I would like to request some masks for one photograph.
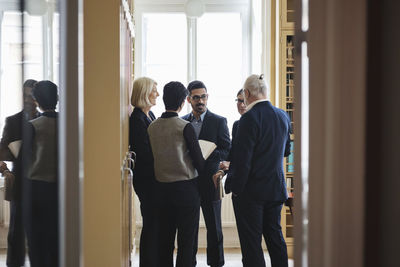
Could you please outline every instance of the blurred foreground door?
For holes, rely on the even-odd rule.
[[[133,40],[134,36],[131,12],[132,8],[126,0],[122,0],[120,10],[120,113],[121,153],[120,157],[121,161],[121,220],[122,239],[121,237],[122,266],[131,266],[131,254],[133,250],[135,228],[133,224],[133,206],[132,173],[131,168],[134,167],[135,157],[129,150],[129,115],[131,111],[130,100],[130,90],[132,86],[133,78]]]

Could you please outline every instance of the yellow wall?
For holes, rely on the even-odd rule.
[[[104,1],[92,0],[84,0],[84,7],[84,189],[83,230],[84,266],[91,267],[102,267],[120,266],[121,254],[120,199],[121,193],[120,164],[120,112],[119,105],[120,101],[119,66],[119,0]]]

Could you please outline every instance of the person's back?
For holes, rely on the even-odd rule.
[[[158,118],[149,126],[148,130],[153,150],[155,175],[158,182],[172,182],[188,180],[192,179],[198,175],[193,165],[183,134],[184,129],[188,122],[176,116],[168,118]]]
[[[29,178],[33,180],[37,180],[49,182],[57,182],[57,177],[58,163],[57,159],[58,155],[57,150],[57,114],[48,112],[48,114],[44,113],[41,117],[35,119],[29,122],[33,125],[35,135],[32,149],[32,161],[29,172]]]
[[[230,186],[227,191],[232,191],[232,199],[243,258],[242,257],[243,267],[265,266],[264,253],[261,244],[261,239],[263,235],[268,249],[273,267],[288,267],[287,247],[280,226],[282,205],[287,198],[286,185],[283,172],[283,157],[288,155],[290,143],[290,120],[284,111],[274,107],[267,100],[267,88],[262,76],[252,75],[246,79],[244,86],[245,101],[247,106],[247,111],[240,119],[234,143],[233,157],[226,183]]]
[[[52,267],[58,265],[58,187],[57,132],[57,112],[55,111],[58,100],[58,90],[56,85],[49,81],[40,81],[34,85],[32,92],[33,96],[39,107],[43,112],[39,118],[30,121],[28,128],[29,136],[26,143],[29,157],[28,162],[28,175],[26,185],[28,189],[26,195],[30,202],[29,206],[24,210],[26,221],[26,229],[29,251],[29,255],[31,266]]]
[[[251,140],[242,136],[237,136],[236,140],[247,140],[250,142],[255,142],[253,151],[245,150],[241,157],[251,157],[252,159],[247,166],[243,166],[240,160],[232,166],[237,172],[241,173],[247,170],[249,179],[245,188],[246,194],[252,195],[253,197],[261,200],[276,201],[284,201],[287,196],[283,168],[283,158],[285,153],[288,137],[290,121],[288,117],[284,111],[273,106],[267,101],[258,103],[250,110],[243,115],[239,123],[239,127],[245,127],[250,130],[245,133],[253,135]],[[248,143],[235,144],[239,150],[241,146],[248,147]],[[239,131],[240,134],[245,132]]]
[[[152,122],[148,128],[149,137],[154,160],[154,168],[156,181],[157,195],[158,217],[160,227],[158,244],[160,267],[173,266],[173,253],[176,234],[178,247],[176,261],[176,267],[185,267],[192,266],[197,253],[193,249],[198,229],[200,206],[200,198],[198,190],[198,173],[204,169],[204,160],[193,126],[188,122],[178,117],[178,113],[182,108],[188,92],[181,82],[170,82],[164,86],[163,97],[166,112],[159,118]]]

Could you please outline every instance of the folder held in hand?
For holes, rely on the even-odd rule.
[[[215,143],[209,141],[203,140],[198,140],[201,150],[202,154],[205,160],[206,159],[210,156],[210,155],[215,149],[217,147]]]
[[[17,158],[18,157],[22,142],[22,140],[18,140],[14,141],[10,143],[9,143],[8,147],[15,158]]]

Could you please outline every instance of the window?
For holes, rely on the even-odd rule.
[[[227,118],[230,129],[234,123],[239,117],[234,100],[245,79],[249,75],[247,58],[248,38],[244,36],[246,21],[245,11],[235,10],[207,12],[194,23],[188,20],[183,12],[166,13],[142,12],[137,17],[138,22],[137,51],[142,51],[136,57],[136,77],[147,76],[157,81],[159,93],[162,97],[163,86],[170,81],[180,81],[186,86],[189,81],[196,79],[203,81],[207,87],[209,95],[208,108],[212,111]],[[156,116],[160,116],[164,109],[161,97],[160,96],[156,106],[152,109]],[[182,111],[182,115],[190,111],[191,107],[187,105]],[[190,44],[194,44],[195,49],[188,49]],[[188,55],[188,51],[193,54]]]
[[[203,81],[207,87],[209,95],[208,108],[212,111],[227,118],[230,128],[239,117],[234,100],[238,91],[242,88],[244,78],[242,70],[242,29],[240,13],[209,13],[202,16],[198,21],[198,71],[197,78]]]
[[[143,17],[143,38],[144,42],[143,49],[142,76],[146,76],[155,80],[158,84],[158,89],[160,96],[157,100],[157,104],[152,110],[157,116],[161,115],[164,109],[162,97],[163,86],[170,81],[179,81],[186,85],[187,81],[187,49],[186,18],[184,14],[166,14],[157,13],[153,14],[145,14]]]

